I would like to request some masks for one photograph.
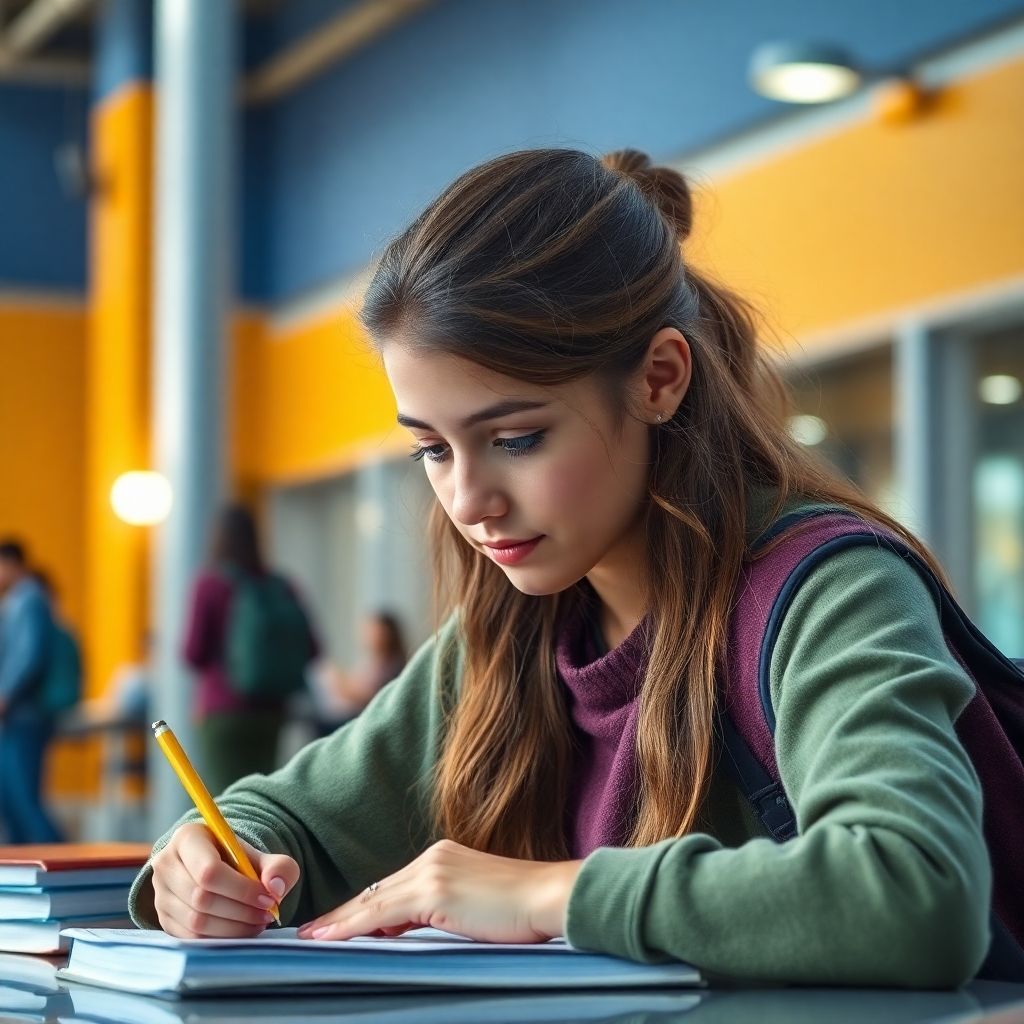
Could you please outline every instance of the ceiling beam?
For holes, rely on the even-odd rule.
[[[291,90],[390,30],[432,0],[361,0],[248,74],[243,92],[245,102],[252,104],[266,103]]]
[[[55,58],[29,58],[6,62],[0,58],[0,81],[28,85],[47,85],[87,87],[91,81],[91,64],[86,60]]]
[[[92,4],[94,0],[34,0],[10,21],[0,36],[0,67],[9,67],[36,51],[64,25],[86,11]]]

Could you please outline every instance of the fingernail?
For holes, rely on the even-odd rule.
[[[274,905],[275,899],[268,895],[260,895],[257,899],[258,905],[262,908],[267,909]]]
[[[314,939],[318,939],[324,937],[330,930],[331,926],[323,926],[313,930],[311,934]]]
[[[279,899],[284,894],[286,886],[284,880],[278,877],[273,877],[268,884],[268,887],[273,894]]]

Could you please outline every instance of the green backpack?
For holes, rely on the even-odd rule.
[[[273,574],[251,575],[231,573],[234,588],[228,615],[225,642],[225,669],[234,689],[247,697],[285,699],[305,687],[305,669],[311,654],[308,623],[304,612],[287,581]]]
[[[81,700],[82,674],[80,652],[76,638],[68,629],[54,621],[49,646],[47,664],[40,681],[37,703],[47,715],[54,716],[73,708]]]

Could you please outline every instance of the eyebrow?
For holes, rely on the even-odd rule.
[[[461,420],[459,425],[461,429],[468,429],[482,422],[503,417],[518,412],[544,408],[550,403],[535,401],[510,399],[492,405],[469,415]],[[429,424],[399,412],[396,420],[400,425],[425,430],[435,430]]]

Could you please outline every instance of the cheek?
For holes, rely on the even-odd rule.
[[[545,478],[543,493],[538,493],[538,501],[549,515],[559,518],[571,517],[583,528],[620,521],[627,507],[631,510],[643,486],[643,468],[632,465],[628,460],[612,464],[603,445],[597,444],[575,452],[573,456],[550,466]]]

